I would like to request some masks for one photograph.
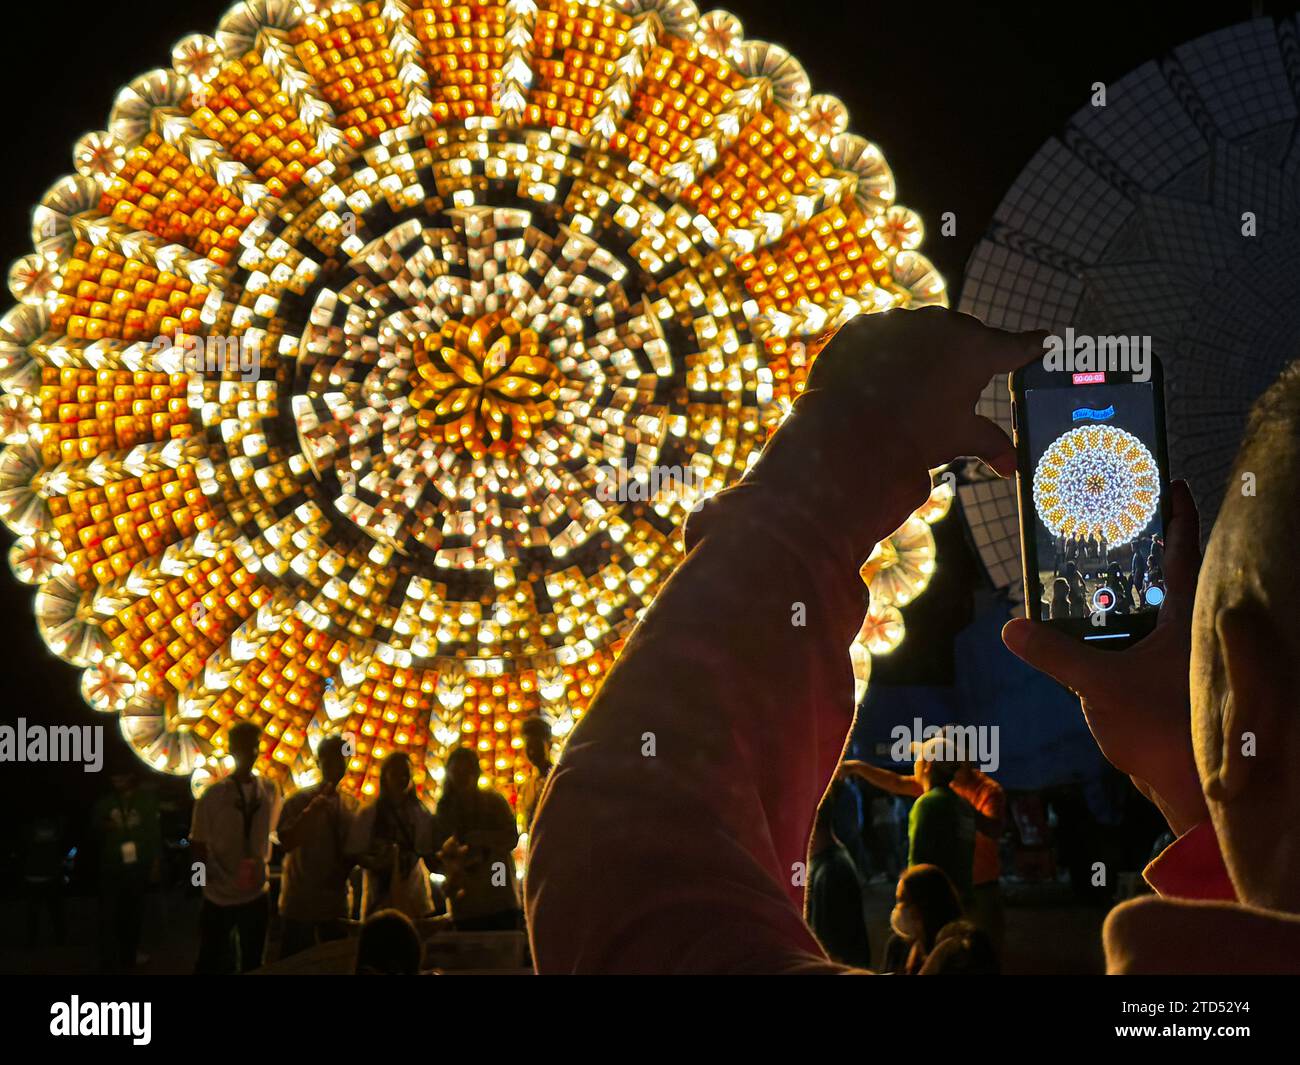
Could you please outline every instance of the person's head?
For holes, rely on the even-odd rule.
[[[481,771],[478,756],[472,747],[463,746],[457,748],[448,756],[445,766],[445,789],[448,794],[465,795],[473,792],[477,787]]]
[[[1076,563],[1072,561],[1068,561],[1064,567],[1063,571],[1068,581],[1073,579],[1078,576],[1078,567]]]
[[[957,920],[947,924],[937,933],[934,948],[927,962],[925,971],[927,975],[966,975],[977,976],[1000,975],[1000,964],[996,949],[989,935],[968,920]]]
[[[238,775],[246,775],[252,771],[258,755],[261,736],[261,730],[250,721],[240,721],[230,727],[228,734],[228,747],[235,764],[234,772]]]
[[[405,752],[398,751],[390,754],[383,761],[380,772],[380,797],[390,801],[402,799],[409,795],[413,787],[413,780],[409,757]]]
[[[959,766],[954,759],[954,745],[948,733],[926,739],[916,750],[914,769],[914,776],[925,791],[950,784]]]
[[[954,770],[952,779],[955,784],[975,785],[979,783],[983,775],[980,756],[976,749],[967,748],[963,757],[954,761],[953,766]]]
[[[949,923],[962,917],[962,910],[955,888],[945,872],[936,866],[926,864],[909,867],[900,877],[896,889],[896,903],[889,922],[895,933],[908,942],[919,945],[927,953],[933,946],[939,930]]]
[[[524,753],[531,765],[540,770],[549,768],[550,764],[551,728],[544,718],[537,716],[525,718],[520,727]]]
[[[1255,405],[1205,556],[1196,592],[1191,657],[1192,726],[1196,763],[1228,871],[1241,902],[1291,912],[1300,912],[1300,833],[1293,827],[1300,813],[1300,675],[1300,573],[1294,563],[1294,546],[1300,535],[1300,364],[1294,361]]]
[[[422,948],[415,926],[407,915],[395,909],[384,909],[373,913],[364,923],[359,937],[355,975],[416,975],[420,969]]]
[[[345,742],[342,736],[333,734],[323,738],[318,745],[316,753],[317,761],[321,771],[323,781],[331,785],[337,786],[347,772],[348,760],[345,753]]]

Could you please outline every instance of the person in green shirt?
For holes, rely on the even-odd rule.
[[[106,972],[130,972],[136,965],[142,924],[145,893],[149,885],[158,880],[161,854],[161,826],[156,794],[139,788],[137,775],[127,768],[112,775],[112,790],[95,804],[92,820],[100,840],[100,941],[101,969]]]
[[[935,865],[947,874],[957,891],[963,907],[969,907],[972,899],[972,875],[975,839],[975,815],[972,807],[952,791],[950,785],[959,765],[943,759],[943,738],[936,738],[923,745],[916,761],[915,776],[925,791],[914,803],[909,816],[909,866],[928,864]]]

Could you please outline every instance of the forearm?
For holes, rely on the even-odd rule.
[[[688,556],[639,626],[557,766],[536,823],[527,886],[535,955],[541,971],[791,969],[824,962],[802,919],[802,868],[812,816],[838,761],[853,714],[849,645],[864,613],[865,595],[856,569],[872,544],[899,524],[887,504],[870,534],[830,524],[825,494],[812,500],[775,490],[760,476],[718,497],[688,523]],[[833,517],[848,518],[843,506],[830,509]]]
[[[913,776],[901,774],[880,768],[858,760],[844,762],[844,769],[852,775],[864,780],[873,786],[892,794],[905,797],[918,797],[922,792],[920,784]]]
[[[309,814],[305,813],[295,818],[290,822],[281,824],[277,829],[277,835],[283,849],[287,852],[296,849],[302,842],[306,826],[309,821]]]

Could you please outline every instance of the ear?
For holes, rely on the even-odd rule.
[[[1204,784],[1207,797],[1219,803],[1229,803],[1243,794],[1260,763],[1280,756],[1290,666],[1286,651],[1270,616],[1255,603],[1222,608],[1215,617],[1215,630],[1227,682],[1221,721],[1221,754],[1218,767]]]

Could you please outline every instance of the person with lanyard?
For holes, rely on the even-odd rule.
[[[414,784],[409,757],[403,751],[388,754],[381,767],[378,799],[361,810],[353,823],[347,849],[365,871],[361,911],[364,918],[384,908],[396,909],[415,920],[427,914],[433,909],[428,870],[424,859],[435,852],[432,816],[420,800]]]
[[[137,963],[145,893],[149,885],[158,881],[160,872],[161,824],[156,794],[139,788],[137,777],[132,768],[125,766],[111,776],[112,791],[97,801],[92,819],[100,838],[100,964],[103,972],[130,972]]]
[[[318,784],[300,790],[286,801],[277,833],[285,853],[279,903],[283,923],[279,957],[284,958],[318,944],[346,937],[349,908],[349,876],[354,864],[346,855],[347,836],[358,810],[355,798],[338,790],[348,767],[344,738],[336,734],[321,739],[315,755],[323,777]]]
[[[244,973],[262,965],[269,911],[268,863],[271,855],[271,838],[279,818],[281,799],[275,783],[253,773],[262,731],[246,720],[230,727],[227,746],[236,766],[230,775],[208,787],[195,805],[190,839],[203,893],[200,921],[200,947],[196,973]]]

